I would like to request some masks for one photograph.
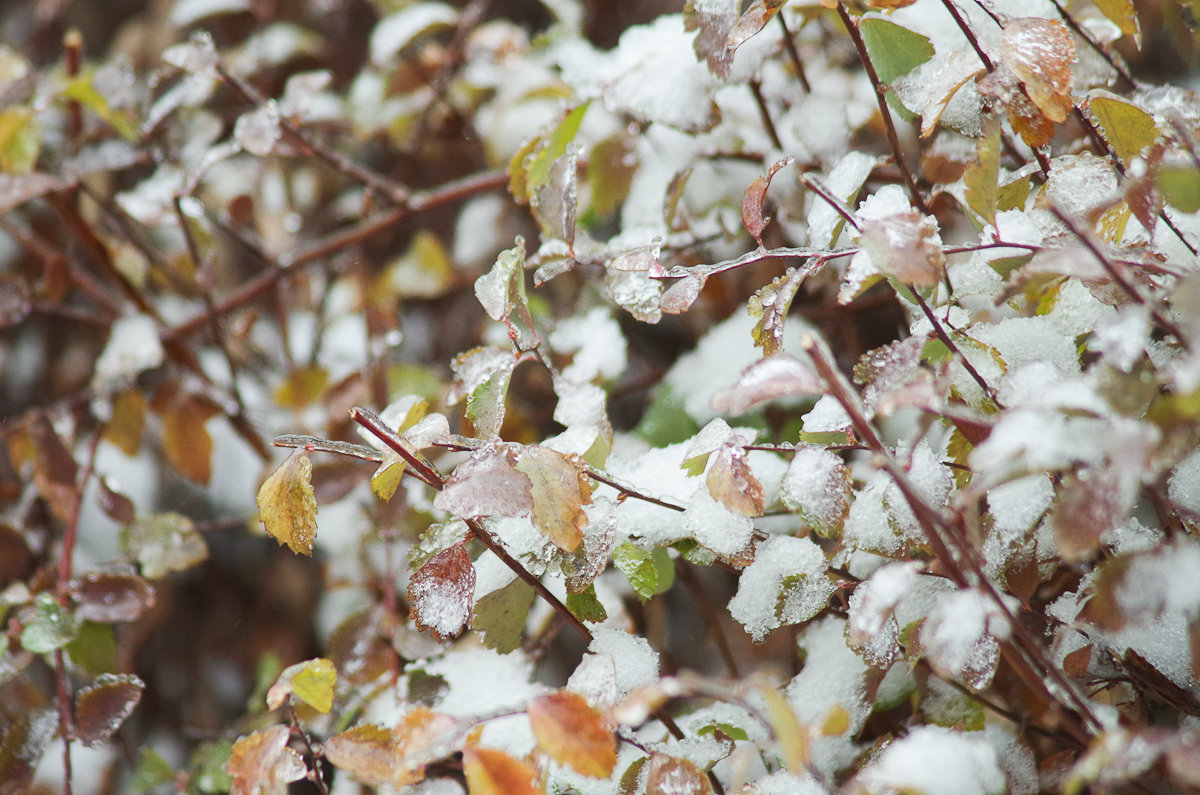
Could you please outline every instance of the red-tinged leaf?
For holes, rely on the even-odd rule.
[[[998,52],[1000,60],[1014,74],[1037,109],[1052,122],[1063,123],[1072,109],[1071,90],[1072,77],[1071,66],[1076,57],[1074,41],[1067,27],[1059,21],[1039,18],[1023,18],[1011,22],[1004,27]]]
[[[664,291],[660,299],[660,308],[663,313],[670,314],[681,314],[689,309],[698,297],[706,282],[706,277],[702,274],[690,274],[677,280]]]
[[[1101,536],[1106,532],[1123,525],[1138,495],[1137,479],[1123,477],[1116,467],[1096,467],[1077,474],[1065,474],[1056,498],[1052,516],[1056,546],[1065,561],[1078,562],[1088,559],[1099,549]]]
[[[55,431],[49,420],[40,413],[30,424],[29,431],[34,453],[34,480],[40,494],[47,502],[57,518],[66,523],[73,522],[79,511],[80,496],[76,487],[77,465],[69,449]]]
[[[445,486],[436,496],[434,506],[464,519],[485,516],[526,516],[533,510],[534,502],[532,487],[528,476],[517,469],[514,455],[508,448],[489,446],[479,450],[469,459],[458,466],[447,480]]]
[[[469,746],[463,750],[463,768],[471,795],[540,795],[539,783],[540,777],[536,769],[500,750]]]
[[[824,382],[811,365],[789,354],[777,354],[756,362],[745,369],[735,384],[717,391],[711,399],[712,409],[736,416],[767,400],[796,395],[819,395],[825,392]]]
[[[79,619],[104,623],[131,622],[136,620],[155,604],[155,592],[154,587],[136,574],[117,574],[93,573],[86,576],[72,588],[72,596],[77,605],[75,613]]]
[[[537,530],[566,552],[574,552],[579,546],[588,520],[582,506],[591,502],[592,485],[590,479],[585,476],[582,461],[565,455],[549,448],[538,446],[527,446],[520,452],[515,468],[526,475],[531,485],[532,507],[532,521]]]
[[[271,710],[278,709],[293,695],[319,712],[328,713],[332,707],[333,691],[337,681],[337,673],[331,661],[322,657],[287,666],[268,691],[266,698],[267,707]]]
[[[258,491],[257,502],[261,519],[267,532],[281,545],[285,544],[296,553],[311,556],[317,528],[316,520],[317,506],[311,483],[312,464],[303,448],[297,448],[264,482]]]
[[[742,203],[741,216],[743,224],[759,246],[763,246],[762,234],[770,220],[763,213],[767,190],[774,175],[781,169],[792,162],[793,158],[788,156],[781,159],[770,166],[765,176],[758,177],[745,189]]]
[[[128,524],[136,518],[136,512],[132,501],[127,497],[111,487],[106,477],[100,477],[98,484],[97,498],[99,506],[108,517],[121,524]]]
[[[757,318],[752,334],[756,346],[761,348],[766,358],[782,352],[785,321],[791,305],[805,277],[821,266],[818,263],[799,268],[789,268],[784,275],[776,278],[769,284],[759,289],[749,301],[748,308],[750,315]]]
[[[1089,666],[1091,661],[1094,647],[1091,643],[1073,651],[1064,656],[1063,661],[1063,670],[1070,676],[1074,678],[1081,678],[1086,675]]]
[[[163,444],[167,459],[173,467],[195,483],[206,484],[211,480],[213,441],[204,424],[219,412],[219,407],[209,400],[197,395],[175,393],[161,398],[156,398],[155,407],[161,414],[163,426]]]
[[[324,744],[325,753],[330,762],[363,783],[380,786],[403,787],[418,783],[425,778],[425,766],[451,754],[461,742],[463,727],[458,719],[418,706],[409,711],[393,731],[381,726],[367,724],[356,726],[326,740]]]
[[[93,684],[81,690],[76,699],[76,736],[88,747],[97,747],[107,742],[139,703],[145,685],[138,677],[131,675],[101,674]]]
[[[146,400],[140,391],[132,389],[117,394],[113,399],[111,417],[104,429],[104,438],[128,456],[135,456],[140,447],[145,422]]]
[[[692,45],[698,58],[703,58],[712,74],[722,79],[728,77],[734,53],[725,46],[728,35],[738,18],[740,0],[722,0],[722,2],[686,2],[683,12],[685,30],[698,32]]]
[[[287,746],[291,733],[287,726],[275,726],[239,738],[234,744],[230,757],[224,769],[234,780],[230,795],[264,795],[284,792],[287,783],[299,780],[306,775],[307,769],[299,754]]]
[[[713,791],[710,782],[702,770],[689,760],[656,753],[651,758],[647,782],[647,795],[710,795]]]
[[[730,510],[748,517],[761,516],[764,506],[764,497],[762,485],[751,471],[745,453],[741,448],[731,445],[727,445],[719,449],[708,470],[706,478],[706,485],[712,497],[723,504]]]
[[[439,639],[443,640],[457,636],[465,629],[472,615],[475,580],[475,570],[462,542],[435,555],[410,578],[408,593],[411,618],[418,628],[427,628]]]
[[[582,695],[573,691],[559,690],[533,699],[526,708],[535,738],[540,749],[556,761],[569,766],[584,776],[603,778],[610,776],[616,763],[617,742],[603,715],[588,703]]]

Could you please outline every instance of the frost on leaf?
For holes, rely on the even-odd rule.
[[[131,573],[109,573],[95,572],[85,576],[77,583],[73,584],[71,591],[72,600],[77,604],[75,614],[80,620],[110,623],[135,621],[155,605],[155,588],[140,577]]]
[[[542,446],[527,446],[518,454],[515,468],[526,475],[531,486],[532,518],[534,526],[564,552],[573,552],[579,547],[588,519],[583,506],[591,501],[592,482],[585,476],[582,461]]]
[[[693,45],[697,57],[703,58],[712,74],[725,80],[729,75],[734,53],[726,47],[726,39],[737,20],[740,3],[736,0],[689,0],[682,11],[686,31],[697,31]]]
[[[146,685],[135,675],[101,674],[93,684],[81,690],[76,698],[75,711],[76,721],[75,728],[77,737],[87,746],[93,748],[103,745],[117,730],[139,702]]]
[[[471,619],[474,597],[475,569],[463,543],[459,543],[437,554],[410,577],[408,589],[410,616],[418,628],[428,628],[440,640],[452,638],[461,633]]]
[[[331,661],[323,658],[316,658],[286,667],[268,691],[266,698],[268,709],[275,710],[282,706],[293,695],[319,712],[328,713],[332,707],[333,689],[337,679],[337,673]]]
[[[848,646],[860,654],[870,666],[886,670],[899,654],[899,628],[895,614],[895,609],[909,589],[921,567],[920,562],[908,562],[888,564],[876,570],[869,579],[859,584],[850,598],[846,638]]]
[[[728,605],[731,616],[741,623],[756,642],[760,642],[775,628],[807,621],[822,609],[835,587],[826,573],[827,564],[822,550],[809,539],[772,535],[757,547],[754,562],[741,574],[737,592]]]
[[[449,398],[452,403],[466,398],[466,413],[474,428],[475,434],[481,438],[497,438],[505,416],[505,400],[509,384],[516,362],[512,352],[493,347],[478,347],[458,355],[451,366],[455,376],[454,387]]]
[[[757,318],[752,334],[756,345],[762,349],[764,357],[770,357],[783,351],[785,321],[793,301],[804,278],[815,270],[821,267],[820,261],[813,261],[810,265],[800,268],[789,268],[786,273],[758,290],[748,303],[748,310],[751,316]]]
[[[559,690],[534,698],[529,704],[526,711],[539,748],[558,763],[569,766],[582,775],[594,778],[607,778],[612,772],[617,760],[617,744],[616,737],[600,711],[591,706],[583,696],[569,690]]]
[[[611,499],[601,497],[591,504],[587,523],[583,530],[582,544],[576,549],[574,555],[564,560],[562,569],[565,576],[568,595],[582,594],[605,569],[615,546],[617,518],[616,505]]]
[[[1045,146],[1054,134],[1054,124],[1065,121],[1073,106],[1071,96],[1072,76],[1071,65],[1075,60],[1075,47],[1070,32],[1061,22],[1037,18],[1026,18],[1013,21],[1005,26],[998,51],[1000,66],[978,83],[980,92],[999,101],[1006,109],[1010,123],[1029,147]]]
[[[942,676],[962,683],[974,690],[982,690],[990,684],[999,660],[999,638],[1007,638],[1008,632],[1007,621],[988,597],[975,590],[964,589],[940,594],[921,628],[920,637],[921,646],[932,667]]]
[[[274,726],[240,738],[234,744],[225,770],[233,779],[232,795],[273,795],[285,791],[288,783],[299,780],[307,774],[307,769],[299,753],[287,746],[291,730],[286,726]]]
[[[296,553],[311,556],[317,528],[316,520],[317,506],[311,483],[312,466],[309,458],[302,448],[297,448],[264,482],[258,492],[257,503],[261,520],[268,534],[281,545],[285,544]]]
[[[529,477],[517,468],[517,457],[510,449],[498,446],[488,446],[475,451],[470,458],[459,465],[447,480],[445,486],[434,499],[434,506],[463,519],[485,516],[521,516],[529,514],[534,509],[534,491]]]
[[[613,562],[622,572],[641,599],[645,600],[655,595],[669,590],[674,580],[674,572],[673,561],[665,548],[661,547],[648,551],[631,543],[624,543],[614,549],[612,555]]]
[[[646,792],[650,795],[703,795],[710,795],[713,791],[710,783],[704,772],[688,759],[656,753],[651,756],[649,773],[647,777]]]
[[[788,509],[798,514],[804,522],[823,537],[835,537],[840,533],[851,504],[851,486],[849,473],[841,458],[829,450],[813,445],[798,445],[780,487],[780,499]]]
[[[394,729],[370,724],[360,724],[331,737],[323,743],[326,756],[333,765],[348,773],[357,780],[370,785],[401,787],[419,783],[425,778],[425,766],[453,753],[461,739],[464,728],[458,719],[432,711],[422,706],[416,706],[405,715]]]
[[[764,402],[775,399],[800,395],[819,395],[825,392],[825,383],[809,362],[787,353],[778,353],[756,361],[747,367],[741,374],[737,382],[714,393],[711,399],[711,406],[714,410],[734,415],[739,415]]]
[[[914,287],[933,287],[942,277],[945,261],[936,219],[913,210],[905,212],[861,220],[859,237],[860,251],[854,255],[846,276],[846,282],[838,295],[838,303],[849,303],[873,282],[872,276],[881,275],[893,278],[903,284]]]
[[[474,287],[476,297],[491,319],[507,324],[511,338],[520,350],[527,350],[536,345],[537,337],[533,329],[533,322],[527,304],[524,268],[525,262],[524,241],[519,237],[514,247],[501,252],[491,270],[477,279]],[[513,319],[514,312],[517,322]]]
[[[540,776],[536,769],[501,750],[471,745],[463,749],[463,769],[470,793],[474,795],[536,795],[542,791],[538,784]]]

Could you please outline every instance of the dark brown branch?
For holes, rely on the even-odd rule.
[[[753,79],[748,82],[748,86],[753,96],[758,108],[764,126],[774,146],[781,151],[784,147],[780,139],[764,97],[762,96],[760,81],[756,79]]]
[[[778,13],[776,16],[783,31],[783,41],[790,60],[796,72],[797,78],[805,92],[811,94],[812,90],[807,78],[804,66],[794,42],[792,34],[789,29],[782,13]]]

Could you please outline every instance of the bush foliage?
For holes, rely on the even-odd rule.
[[[155,3],[8,3],[0,13],[0,416],[0,616],[0,791],[243,793],[701,793],[1175,791],[1200,786],[1200,274],[1200,99],[1184,86],[1195,55],[1196,2],[1013,0],[494,2],[167,0]]]

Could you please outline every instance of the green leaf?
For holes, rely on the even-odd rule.
[[[144,576],[153,579],[161,577],[172,571],[185,571],[208,557],[208,551],[206,543],[190,518],[177,513],[166,512],[138,517],[133,523],[122,529],[120,537],[121,547],[124,553],[136,559]]]
[[[115,636],[112,625],[98,622],[83,622],[75,638],[66,645],[65,649],[72,662],[94,677],[117,669]]]
[[[551,165],[564,153],[577,134],[590,103],[585,102],[569,112],[550,134],[544,137],[541,149],[533,156],[526,171],[526,181],[531,194],[547,183]]]
[[[173,766],[151,747],[144,745],[140,747],[138,762],[130,786],[132,793],[147,793],[174,782],[176,774]]]
[[[881,81],[889,83],[932,58],[935,52],[934,47],[926,36],[879,17],[866,17],[861,20],[860,29],[873,65]]]
[[[191,763],[195,772],[192,779],[199,792],[215,794],[230,792],[234,779],[224,770],[231,756],[233,748],[232,741],[222,740],[203,745],[194,752],[191,758]]]
[[[1200,169],[1194,166],[1185,167],[1168,167],[1160,168],[1155,175],[1155,182],[1158,189],[1169,204],[1184,213],[1194,213],[1200,210]]]
[[[636,430],[637,435],[653,446],[660,447],[685,441],[694,436],[701,428],[685,410],[683,400],[678,397],[670,387],[664,384],[660,386],[655,397],[643,415],[642,419]]]
[[[1133,0],[1093,0],[1094,4],[1098,10],[1121,30],[1122,34],[1129,36],[1133,39],[1135,45],[1140,49],[1141,42],[1139,21],[1135,5]]]
[[[729,737],[735,740],[748,740],[750,735],[743,729],[728,723],[720,722],[714,722],[701,727],[696,733],[700,735],[714,735],[718,730]]]
[[[1088,108],[1098,125],[1105,139],[1123,163],[1128,164],[1144,150],[1155,142],[1159,135],[1159,130],[1152,115],[1131,102],[1105,91],[1095,90],[1088,99]]]
[[[630,543],[624,543],[614,549],[612,556],[614,564],[623,572],[636,593],[644,600],[669,589],[673,583],[674,575],[673,563],[665,546],[656,548],[651,552]]]
[[[0,112],[0,173],[23,174],[32,170],[38,158],[41,139],[41,130],[32,108],[21,106],[13,106]]]
[[[718,555],[690,538],[675,542],[670,545],[689,563],[699,566],[710,566],[718,559]]]
[[[337,673],[331,661],[324,658],[317,658],[302,663],[300,668],[292,675],[292,691],[300,700],[322,713],[328,713],[332,707],[333,691],[337,681]]]
[[[583,621],[596,623],[606,620],[608,616],[607,611],[596,595],[594,584],[590,584],[585,590],[579,593],[568,593],[566,599],[566,605],[573,615]]]
[[[26,622],[21,634],[21,647],[35,654],[45,654],[65,646],[75,639],[79,630],[79,623],[72,614],[49,594],[41,593],[37,597],[32,615]]]
[[[515,578],[503,587],[490,592],[475,601],[470,625],[479,635],[483,645],[502,654],[507,654],[520,646],[523,632],[535,594],[532,588],[519,578]]]

